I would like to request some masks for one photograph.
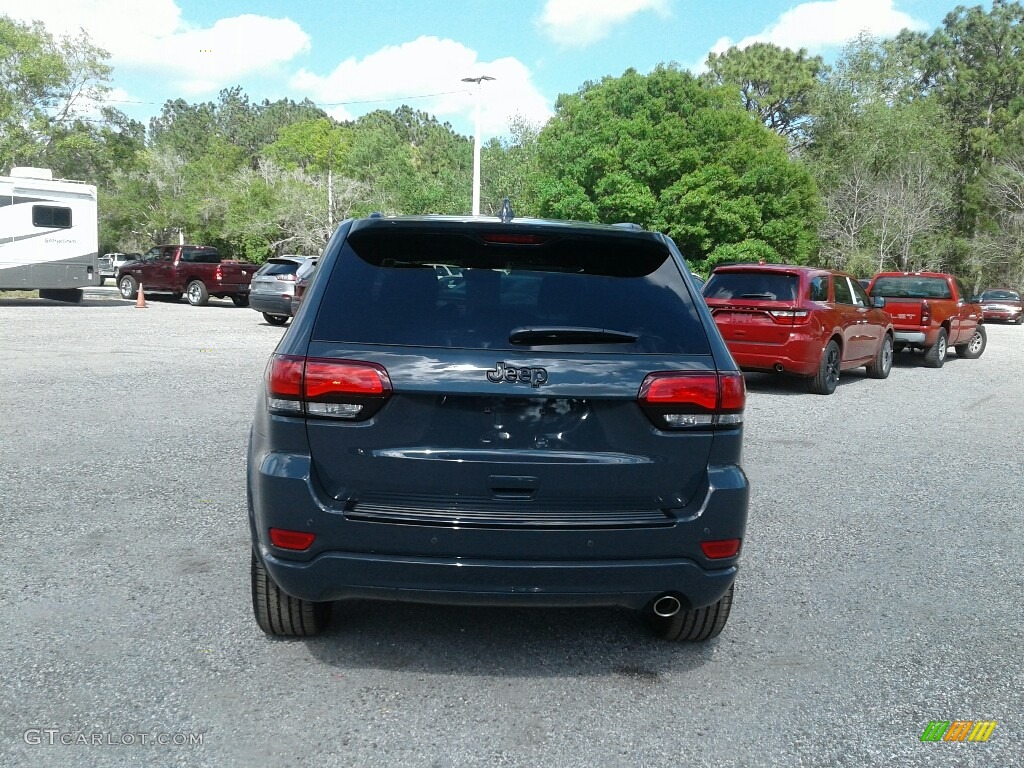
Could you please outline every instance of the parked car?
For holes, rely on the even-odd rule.
[[[970,300],[970,295],[958,279],[949,274],[930,272],[886,272],[875,275],[869,288],[869,296],[885,298],[895,329],[895,350],[920,349],[924,351],[924,362],[927,367],[942,368],[950,346],[954,347],[959,357],[974,359],[981,356],[987,343],[981,306]]]
[[[1024,323],[1024,305],[1018,292],[1005,289],[988,289],[982,293],[978,301],[981,305],[984,322],[996,321],[1013,323],[1019,325]]]
[[[117,280],[120,268],[126,264],[141,258],[141,254],[133,253],[124,253],[115,252],[104,254],[99,260],[99,285],[104,286],[106,279],[112,279]]]
[[[202,306],[208,303],[210,297],[231,298],[236,306],[243,307],[248,305],[251,276],[256,266],[247,262],[222,260],[217,250],[213,247],[193,245],[166,245],[152,248],[140,261],[130,262],[120,268],[118,282],[120,293],[126,299],[135,299],[141,283],[145,292],[170,294],[173,300],[178,301],[184,294],[192,306]]]
[[[310,282],[315,274],[319,259],[315,257],[300,265],[296,273],[296,282],[290,306],[290,314],[294,317],[302,300],[302,298]]]
[[[893,349],[893,324],[884,309],[884,300],[872,302],[854,277],[841,272],[818,268],[781,265],[747,264],[715,268],[704,289],[705,300],[736,362],[744,371],[771,371],[805,377],[811,392],[828,395],[835,391],[841,371],[865,366],[870,376],[884,380],[890,373]]]
[[[297,272],[302,265],[312,260],[308,257],[300,256],[282,256],[269,259],[256,271],[252,278],[249,296],[249,306],[262,314],[266,322],[272,325],[284,325],[292,315],[291,308],[297,280]]]
[[[554,606],[617,605],[637,609],[665,639],[702,641],[720,634],[729,616],[750,494],[740,462],[745,394],[743,379],[703,303],[689,290],[683,257],[672,241],[660,234],[605,225],[486,218],[373,216],[343,223],[328,244],[295,318],[269,361],[250,436],[247,479],[253,608],[259,627],[273,635],[312,635],[325,627],[334,601],[353,598],[489,605]],[[450,289],[432,266],[441,258],[464,282],[460,292]]]

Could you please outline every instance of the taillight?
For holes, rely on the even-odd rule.
[[[923,326],[931,324],[931,311],[929,301],[922,301],[921,306],[921,317],[920,324]]]
[[[367,419],[379,410],[393,391],[388,373],[382,366],[366,362],[310,358],[276,354],[271,358],[267,374],[267,395],[269,411],[286,415],[300,415],[351,420]]]
[[[742,415],[745,404],[745,387],[742,373],[718,373],[660,372],[650,374],[645,378],[638,395],[639,402],[655,424],[663,429],[686,429],[736,426],[742,423]]]
[[[284,549],[299,551],[306,550],[311,546],[315,539],[315,534],[309,532],[293,531],[284,529],[270,528],[269,533],[271,543],[275,546]]]
[[[222,270],[220,266],[215,267],[214,275],[215,279],[219,281],[222,280]]]
[[[282,274],[275,276],[280,280],[293,282],[297,280],[297,276],[293,273],[286,274]]]
[[[740,548],[741,540],[737,538],[723,540],[707,541],[701,542],[702,550],[706,558],[713,559],[721,559],[735,557],[738,553]]]
[[[787,320],[794,324],[805,321],[809,317],[810,312],[806,310],[770,310],[769,313],[775,320]]]

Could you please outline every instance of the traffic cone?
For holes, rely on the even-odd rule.
[[[143,286],[140,282],[139,286],[137,298],[136,308],[147,308],[143,290]]]

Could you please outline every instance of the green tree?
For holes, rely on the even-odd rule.
[[[266,158],[285,169],[299,168],[315,172],[325,172],[329,169],[340,170],[344,165],[352,140],[352,131],[351,126],[337,124],[329,118],[318,118],[293,123],[281,127],[278,131],[276,140],[264,148],[263,153]]]
[[[801,147],[806,139],[806,129],[809,122],[811,97],[826,69],[823,59],[819,56],[810,57],[805,49],[795,51],[779,47],[770,43],[757,43],[742,49],[735,46],[720,54],[711,53],[707,60],[708,71],[701,77],[706,84],[738,88],[744,109],[757,115],[765,126],[787,139],[795,149]]]
[[[988,213],[984,207],[990,200],[984,191],[989,168],[1024,144],[1024,5],[1006,0],[993,0],[991,8],[958,6],[945,17],[941,27],[929,35],[905,32],[892,46],[914,64],[922,93],[934,94],[946,108],[956,129],[957,174],[955,179],[956,225],[959,234],[971,236]]]
[[[539,212],[537,181],[540,169],[538,156],[539,148],[538,139],[540,127],[517,115],[509,121],[509,139],[491,138],[481,149],[481,213],[496,215],[500,210],[504,199],[508,197],[516,217],[536,217]]]
[[[61,156],[89,150],[88,145],[97,140],[85,119],[87,113],[102,101],[109,88],[108,84],[111,68],[105,63],[109,54],[94,45],[84,31],[74,37],[55,38],[38,22],[26,25],[0,15],[0,169],[7,170],[12,165],[41,165],[58,160]],[[58,175],[68,175],[63,167],[54,167]],[[64,147],[54,147],[63,141]]]
[[[953,201],[954,131],[945,108],[934,94],[922,94],[911,59],[897,55],[892,46],[864,33],[848,45],[815,95],[812,142],[805,154],[823,192],[826,212],[820,231],[824,258],[839,267],[866,274],[885,268],[952,267],[953,246],[950,228]]]
[[[710,265],[726,259],[763,257],[772,261],[808,263],[817,253],[816,225],[820,215],[818,194],[811,176],[801,163],[789,158],[784,141],[753,118],[737,103],[730,89],[707,86],[674,65],[660,65],[648,76],[629,69],[623,76],[585,84],[577,94],[559,96],[554,117],[540,133],[538,189],[541,215],[608,222],[630,221],[668,233],[690,259]]]

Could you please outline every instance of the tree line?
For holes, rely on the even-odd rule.
[[[953,271],[977,286],[1024,285],[1024,7],[1018,2],[995,0],[990,8],[957,6],[931,33],[905,31],[892,40],[859,35],[830,66],[820,57],[763,43],[708,56],[706,72],[697,76],[673,63],[585,83],[575,93],[558,96],[553,117],[542,127],[514,117],[506,137],[489,140],[482,149],[482,212],[495,214],[508,196],[516,214],[607,222],[631,221],[672,236],[696,270],[705,273],[719,263],[744,260],[833,265],[865,277],[883,269]],[[339,122],[309,100],[251,101],[239,86],[223,90],[213,102],[168,101],[146,126],[106,103],[112,73],[105,54],[85,34],[56,40],[41,24],[25,25],[0,16],[0,169],[33,164],[99,186],[102,245],[109,250],[137,251],[183,237],[256,262],[281,253],[318,253],[339,221],[377,211],[387,214],[467,214],[471,207],[472,141],[432,115],[406,106]]]

